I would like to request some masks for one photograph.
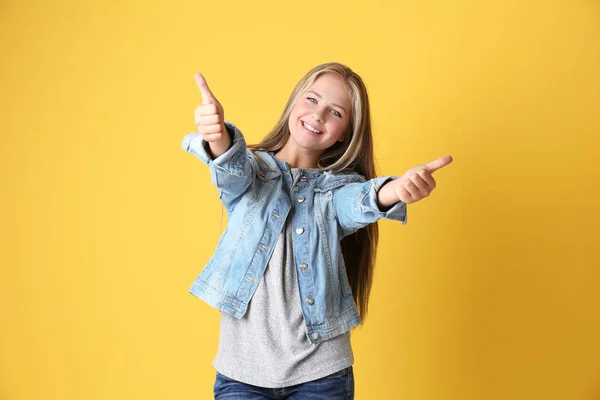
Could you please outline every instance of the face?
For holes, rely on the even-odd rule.
[[[313,84],[298,99],[293,108],[288,122],[291,136],[289,142],[302,149],[321,153],[337,142],[343,142],[349,129],[351,113],[351,100],[350,91],[346,83],[336,76],[324,74],[317,78]]]

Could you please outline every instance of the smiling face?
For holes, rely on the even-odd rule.
[[[294,105],[288,121],[290,136],[287,145],[293,145],[300,151],[305,151],[322,153],[337,142],[343,142],[349,129],[352,109],[351,94],[348,86],[342,79],[330,74],[323,74],[317,78],[304,94],[300,96]]]

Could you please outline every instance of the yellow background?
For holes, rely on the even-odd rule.
[[[430,198],[409,207],[408,225],[382,220],[379,256],[369,315],[363,328],[352,331],[357,399],[475,400],[486,399],[600,399],[599,157],[600,143],[600,7],[597,1],[371,1],[322,2],[140,1],[104,2],[3,0],[0,6],[1,257],[0,399],[40,399],[211,399],[215,372],[211,365],[218,343],[218,312],[187,292],[214,249],[221,229],[221,207],[205,165],[180,148],[184,134],[194,131],[193,110],[201,101],[192,73],[201,71],[225,109],[226,118],[239,125],[250,143],[258,142],[276,121],[295,83],[312,67],[326,61],[343,61],[365,79],[371,96],[379,174],[400,174],[409,168],[451,153],[455,163],[435,173],[439,185]]]

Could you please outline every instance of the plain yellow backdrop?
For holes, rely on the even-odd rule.
[[[426,200],[408,207],[408,225],[385,220],[380,223],[381,237],[369,314],[363,327],[352,331],[357,399],[465,400],[600,399],[600,263],[599,259],[600,77],[600,5],[593,0],[483,2],[470,0],[340,2],[222,1],[28,1],[4,0],[0,5],[1,248],[0,257],[0,398],[8,400],[211,399],[215,373],[211,364],[218,346],[218,312],[187,292],[213,251],[221,229],[221,207],[206,166],[180,148],[183,135],[194,131],[193,111],[201,99],[192,74],[200,70],[224,107],[226,118],[240,126],[250,144],[259,141],[277,120],[295,83],[312,67],[326,61],[342,61],[363,76],[370,93],[379,174],[392,175],[450,153],[456,161],[435,174],[439,186]]]

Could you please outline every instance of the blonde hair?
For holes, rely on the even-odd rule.
[[[289,118],[295,104],[320,75],[329,74],[339,78],[346,83],[350,92],[352,107],[349,129],[343,142],[338,142],[325,150],[318,161],[318,168],[341,172],[357,172],[368,180],[376,177],[369,101],[366,87],[359,75],[343,64],[332,62],[319,65],[310,70],[296,85],[289,98],[280,119],[271,131],[260,143],[247,146],[253,151],[271,151],[276,152],[282,148],[290,137]],[[350,286],[362,320],[361,325],[365,321],[368,309],[368,302],[371,289],[378,241],[378,226],[375,222],[342,239],[342,251]]]

